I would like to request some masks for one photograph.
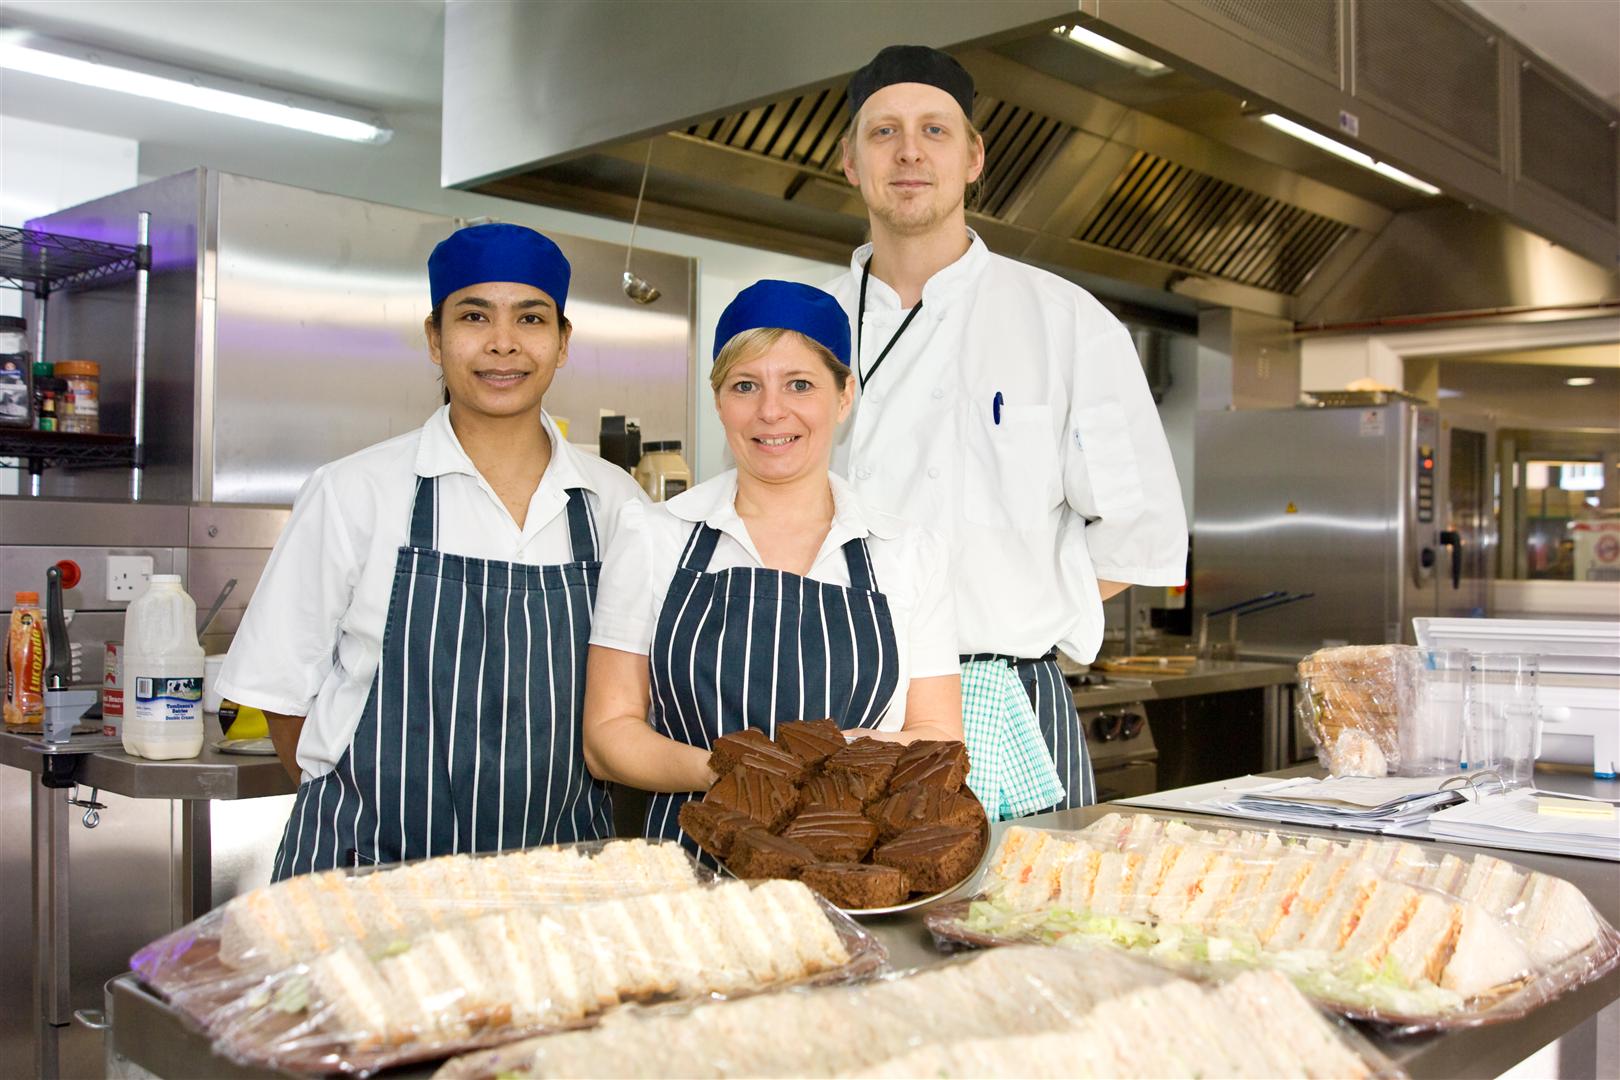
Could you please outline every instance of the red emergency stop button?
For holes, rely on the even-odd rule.
[[[55,564],[61,575],[61,585],[64,590],[71,589],[77,586],[82,578],[82,570],[76,562],[70,559],[62,559]]]

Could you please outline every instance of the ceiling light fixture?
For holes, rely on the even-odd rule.
[[[1119,44],[1102,35],[1079,26],[1056,29],[1054,33],[1120,64],[1146,75],[1158,75],[1170,71],[1169,66]]]
[[[1441,189],[1385,163],[1280,115],[1268,113],[1260,116],[1260,121],[1275,129],[1314,146],[1326,152],[1370,170],[1407,187],[1429,195],[1441,195]]]
[[[1566,378],[1565,383],[1571,387],[1585,387],[1593,385],[1596,381],[1594,377],[1583,376]]]
[[[55,79],[359,143],[379,144],[387,142],[393,134],[375,115],[317,98],[286,92],[104,50],[90,48],[12,29],[0,30],[0,68]]]

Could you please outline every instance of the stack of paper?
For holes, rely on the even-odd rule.
[[[1440,790],[1449,777],[1397,777],[1375,778],[1343,777],[1326,779],[1295,778],[1240,792],[1224,792],[1203,801],[1202,808],[1209,812],[1292,824],[1355,829],[1380,832],[1390,827],[1422,819],[1437,810],[1463,801],[1467,796],[1455,787]]]
[[[1433,838],[1611,860],[1620,862],[1620,814],[1611,806],[1604,806],[1605,813],[1574,816],[1539,812],[1537,794],[1511,793],[1468,802],[1435,813],[1427,822],[1427,834]]]

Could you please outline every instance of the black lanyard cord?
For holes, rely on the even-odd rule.
[[[863,267],[859,296],[856,326],[856,366],[860,387],[863,391],[882,363],[923,307],[921,300],[911,309],[869,369],[865,373],[860,373],[860,346],[863,324],[868,282],[870,277],[870,257]]]

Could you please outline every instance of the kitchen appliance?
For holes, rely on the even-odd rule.
[[[1159,755],[1143,703],[1128,703],[1080,710],[1080,718],[1092,763],[1099,802],[1148,794],[1157,791],[1157,761]]]
[[[1327,645],[1414,642],[1412,619],[1417,616],[1484,616],[1496,536],[1491,501],[1494,430],[1488,422],[1466,420],[1411,401],[1343,396],[1337,406],[1200,413],[1198,417],[1193,525],[1194,613],[1212,612],[1271,590],[1314,592],[1312,601],[1253,613],[1244,620],[1245,656],[1293,659]]]

